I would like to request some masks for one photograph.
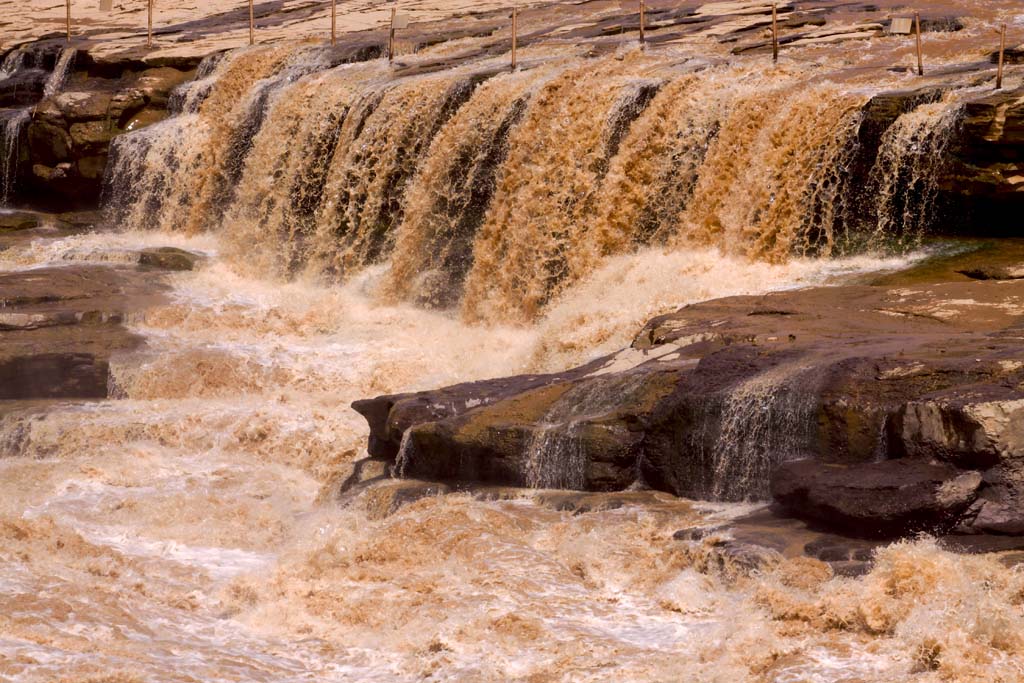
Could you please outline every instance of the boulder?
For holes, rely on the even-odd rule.
[[[30,154],[35,163],[50,166],[54,166],[71,158],[71,152],[73,144],[71,136],[65,128],[56,126],[46,121],[33,121],[28,128],[28,137]]]
[[[163,247],[143,250],[139,254],[139,265],[162,270],[177,271],[191,271],[197,268],[206,259],[203,255],[172,247]]]
[[[811,460],[787,462],[776,468],[772,475],[771,488],[774,499],[794,514],[863,536],[894,536],[953,527],[976,499],[984,478],[979,472],[961,470],[951,466],[910,459],[900,459],[856,465],[840,465]]]
[[[1017,297],[1024,297],[1024,281],[973,281],[956,274],[957,263],[948,263],[947,281],[911,288],[905,282],[807,289],[704,302],[649,321],[628,349],[561,373],[513,377],[357,402],[354,407],[368,419],[371,455],[393,461],[397,475],[426,480],[610,492],[640,486],[689,498],[730,501],[773,499],[821,524],[866,535],[897,534],[923,529],[1010,530],[1018,523],[1006,513],[1024,494],[1023,438],[1024,360],[1020,360],[1019,335],[1024,323]]]
[[[981,397],[956,395],[948,400],[915,401],[907,404],[897,412],[891,423],[898,454],[918,458],[939,460],[963,467],[984,470],[1001,463],[1009,463],[1024,459],[1024,394],[1007,389],[1002,400],[985,400]]]
[[[19,71],[7,78],[0,80],[0,107],[20,107],[33,104],[42,96],[49,74],[41,69],[26,69]]]
[[[33,212],[10,210],[0,210],[0,233],[7,232],[14,232],[33,229],[39,226],[41,222],[39,214]]]
[[[90,121],[71,124],[69,132],[77,153],[82,154],[105,150],[114,134],[115,130],[109,121]]]

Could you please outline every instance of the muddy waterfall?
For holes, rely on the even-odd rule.
[[[1024,17],[1016,0],[922,2],[923,75],[917,74],[914,36],[900,32],[908,10],[893,3],[777,3],[780,58],[772,62],[772,3],[647,0],[643,45],[632,2],[520,2],[517,67],[511,68],[509,10],[494,2],[402,2],[412,18],[387,59],[389,10],[362,0],[338,3],[338,45],[327,41],[329,3],[255,3],[255,45],[248,46],[248,13],[223,0],[159,9],[153,46],[145,46],[143,6],[103,13],[75,2],[75,35],[53,37],[65,9],[30,0],[33,15],[1,27],[0,106],[0,680],[27,683],[390,681],[1007,682],[1024,680],[1024,352],[1024,247],[1017,218],[1024,207]],[[997,91],[998,46],[1003,23],[1008,37]]]

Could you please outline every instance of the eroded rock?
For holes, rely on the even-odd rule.
[[[944,271],[951,280],[914,287],[905,284],[822,288],[705,302],[650,321],[629,349],[563,373],[517,377],[357,402],[371,427],[371,453],[394,461],[397,474],[428,480],[612,492],[639,485],[690,498],[718,500],[766,500],[772,496],[809,520],[864,535],[890,535],[949,528],[1016,534],[1018,520],[1008,514],[1024,487],[1021,428],[1024,423],[1024,365],[1018,340],[1024,324],[1024,281],[970,281],[949,265]]]
[[[774,470],[771,487],[774,498],[793,513],[865,536],[897,535],[954,526],[960,517],[976,499],[983,480],[981,473],[917,460],[900,459],[857,465],[832,464],[809,460],[785,463]]]

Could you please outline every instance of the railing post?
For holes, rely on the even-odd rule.
[[[249,46],[254,45],[255,41],[254,20],[254,0],[249,0]]]
[[[394,54],[394,48],[395,28],[394,28],[396,13],[396,8],[392,6],[391,11],[389,27],[388,44],[388,57],[389,63],[393,62]]]
[[[644,46],[646,42],[645,29],[645,17],[646,11],[645,4],[645,0],[639,0],[639,38],[641,46]]]
[[[777,18],[777,3],[772,3],[772,43],[773,63],[777,63],[779,55],[778,27]]]
[[[1006,36],[1006,24],[1002,24],[1000,34],[1001,34],[997,73],[996,90],[1001,89],[1002,85],[1004,68],[1004,60]]]
[[[71,0],[66,0],[66,42],[70,44],[72,36],[71,15]]]
[[[511,67],[512,71],[515,71],[517,67],[517,43],[518,21],[518,11],[517,6],[513,6],[512,13],[512,35],[511,58]]]
[[[919,77],[924,75],[923,67],[922,46],[921,32],[920,14],[915,11],[915,22],[916,44],[918,71]]]
[[[147,43],[147,47],[152,47],[153,37],[153,22],[154,0],[148,0],[148,20]]]
[[[331,7],[331,45],[334,46],[336,45],[336,21],[337,15],[336,11],[337,7],[337,0],[332,0]]]

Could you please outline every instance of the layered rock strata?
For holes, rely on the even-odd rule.
[[[691,498],[718,500],[775,500],[793,513],[860,536],[890,535],[929,530],[1018,533],[1024,529],[1019,502],[1024,490],[1024,373],[1024,280],[972,280],[949,266],[947,281],[921,283],[912,277],[873,284],[815,288],[695,304],[649,322],[628,349],[564,373],[493,380],[422,393],[382,397],[353,404],[371,426],[370,454],[393,461],[396,475],[426,479],[601,491],[648,487]]]

